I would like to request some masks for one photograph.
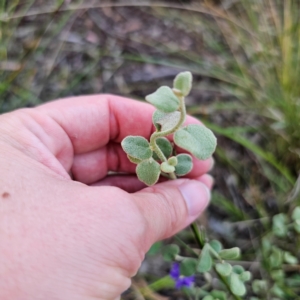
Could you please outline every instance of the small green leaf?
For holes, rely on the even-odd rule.
[[[188,151],[200,160],[204,160],[208,158],[212,155],[215,150],[216,146],[216,138],[210,129],[204,126],[195,124],[191,124],[175,132],[174,136],[174,140],[175,144],[184,149]]]
[[[211,295],[215,298],[213,299],[223,300],[227,300],[226,293],[222,291],[217,290],[213,290],[212,292],[211,290]]]
[[[246,293],[246,289],[244,283],[240,280],[239,275],[238,275],[235,273],[231,273],[230,278],[230,288],[233,294],[235,294],[237,296],[242,296]]]
[[[242,266],[238,265],[235,265],[234,267],[233,265],[233,272],[235,272],[237,274],[241,274],[246,271],[245,270]]]
[[[195,274],[197,265],[197,260],[193,258],[185,258],[181,261],[180,266],[180,274],[184,276],[190,276],[194,274]]]
[[[181,115],[179,111],[177,111],[170,113],[165,113],[158,110],[157,110],[155,111],[154,112],[152,118],[153,123],[159,132],[160,131],[166,131],[174,128],[179,122]]]
[[[160,165],[161,171],[163,171],[165,173],[171,173],[175,171],[175,167],[168,164],[168,162],[164,162]]]
[[[178,164],[178,160],[177,157],[173,156],[168,159],[168,164],[172,166],[176,166]]]
[[[218,253],[223,249],[223,247],[221,243],[217,240],[211,240],[209,243],[212,248]]]
[[[289,264],[292,264],[293,265],[298,263],[298,261],[297,257],[293,256],[291,253],[286,251],[285,253],[284,251],[283,257],[284,261]]]
[[[270,290],[271,293],[276,296],[280,298],[281,299],[288,299],[284,296],[286,296],[283,290],[275,283],[271,289]]]
[[[127,155],[127,156],[130,161],[131,162],[137,164],[141,162],[142,160],[136,158],[129,155]]]
[[[285,237],[287,234],[287,225],[288,219],[286,215],[282,213],[280,214],[278,214],[273,217],[272,230],[275,235],[279,237]]]
[[[293,220],[300,220],[300,206],[297,207],[293,210],[292,217]]]
[[[285,275],[284,271],[283,270],[279,270],[279,269],[277,270],[272,270],[270,273],[271,278],[275,281],[278,282],[278,281],[282,281],[284,279]]]
[[[272,252],[269,256],[269,262],[271,266],[271,267],[276,268],[276,267],[280,267],[283,261],[283,251],[280,249],[274,246],[272,248]]]
[[[176,175],[181,176],[183,176],[187,174],[191,171],[193,167],[193,163],[192,158],[189,154],[180,154],[176,156],[177,158],[178,163],[177,164],[175,167],[175,171]]]
[[[176,111],[179,107],[179,100],[172,90],[172,89],[166,86],[161,86],[163,87],[158,88],[155,92],[147,96],[146,95],[146,100],[155,106],[160,111],[168,113]]]
[[[166,158],[170,157],[173,151],[173,148],[170,142],[167,138],[163,137],[161,137],[156,139],[156,143],[157,145],[163,153]],[[155,152],[153,152],[153,158],[158,161],[160,161],[159,157],[157,156]]]
[[[221,250],[219,253],[219,255],[222,259],[226,260],[237,259],[240,255],[240,249],[237,247],[233,247],[235,248]]]
[[[220,275],[225,276],[225,277],[230,275],[232,271],[232,267],[229,263],[225,262],[223,263],[217,263],[216,266],[215,265],[217,271]]]
[[[121,143],[121,145],[123,149],[130,157],[140,159],[138,160],[142,160],[149,159],[152,155],[152,150],[150,149],[149,142],[144,138],[140,136],[127,136]]]
[[[178,255],[180,251],[180,250],[179,246],[175,244],[172,244],[165,246],[162,251],[162,255],[165,261],[174,261],[177,254]]]
[[[263,252],[266,256],[267,254],[271,249],[272,245],[269,239],[269,238],[264,237],[263,239],[262,237],[262,244]]]
[[[267,281],[263,280],[254,280],[252,283],[252,288],[254,293],[259,295],[261,294],[265,294],[267,292],[268,288],[268,286]]]
[[[145,160],[138,164],[136,168],[136,172],[139,180],[143,182],[147,185],[150,186],[154,184],[158,181],[161,172],[160,168],[160,164],[151,158],[152,159]]]
[[[294,224],[294,228],[297,233],[300,233],[300,220],[295,220],[293,226]]]
[[[192,87],[192,75],[190,72],[186,71],[187,72],[182,72],[177,75],[174,80],[174,88],[180,91],[182,91],[181,92],[183,96],[187,96],[189,94]]]
[[[206,295],[202,300],[214,300],[215,298],[214,297],[210,295]]]
[[[197,267],[197,271],[202,273],[210,271],[212,267],[212,259],[209,252],[209,244],[205,244],[205,245],[202,250],[200,256],[199,262]]]
[[[246,271],[242,273],[239,275],[240,280],[244,282],[249,281],[251,279],[252,275],[249,271]]]
[[[158,254],[160,251],[162,246],[162,242],[160,241],[155,243],[154,243],[149,250],[148,249],[147,255],[152,256]]]

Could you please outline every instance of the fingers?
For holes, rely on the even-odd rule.
[[[100,148],[107,144],[110,140],[119,142],[128,135],[139,135],[149,137],[152,130],[152,114],[155,108],[148,104],[112,95],[96,95],[92,96],[85,96],[75,97],[49,103],[36,108],[40,111],[54,119],[64,130],[67,134],[73,145],[75,154],[89,152]],[[61,143],[58,139],[56,142]]]
[[[127,157],[126,153],[121,148],[120,144],[114,143],[109,143],[107,146],[87,153],[75,155],[72,168],[72,173],[75,180],[82,182],[86,184],[92,184],[106,177],[109,171],[130,173],[134,174],[135,172],[136,165],[130,162]]]
[[[112,175],[108,176],[102,180],[92,184],[92,186],[114,186],[120,188],[125,191],[132,193],[136,192],[146,187],[146,185],[140,181],[138,179],[136,176],[124,175]]]
[[[132,163],[128,160],[127,156],[119,144],[115,143],[109,143],[106,147],[86,153],[82,154],[75,155],[72,168],[72,173],[75,180],[82,182],[89,185],[101,180],[106,177],[109,171],[130,173],[135,174],[136,165]],[[195,178],[199,177],[207,172],[212,168],[214,159],[210,158],[204,161],[193,158],[193,168],[191,172],[185,176],[188,178]]]
[[[149,187],[137,193],[133,194],[134,201],[139,208],[146,221],[150,240],[150,243],[154,243],[155,241],[169,237],[184,228],[197,218],[204,210],[208,205],[210,198],[210,192],[208,188],[203,182],[197,180],[179,179],[181,180],[170,181],[158,184],[152,187]]]
[[[102,147],[110,141],[120,143],[127,135],[140,135],[149,138],[153,130],[152,119],[152,115],[155,109],[152,105],[122,97],[110,95],[95,95],[91,96],[84,96],[69,98],[63,100],[55,101],[42,105],[35,109],[54,119],[67,134],[73,146],[75,154],[87,153],[93,151]],[[200,123],[195,118],[187,117],[187,123]],[[58,144],[63,148],[62,141],[56,138],[55,143]]]

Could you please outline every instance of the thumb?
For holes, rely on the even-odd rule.
[[[133,193],[134,200],[144,217],[146,222],[146,229],[150,244],[173,235],[191,223],[202,213],[209,203],[210,197],[210,190],[205,184],[197,180],[179,179],[157,184],[151,187],[146,188],[134,194]]]

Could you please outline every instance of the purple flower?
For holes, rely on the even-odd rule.
[[[173,263],[170,273],[171,278],[175,281],[175,285],[176,289],[180,289],[184,287],[191,287],[194,282],[195,278],[193,274],[193,276],[183,277],[185,276],[180,276],[180,267],[179,263]]]

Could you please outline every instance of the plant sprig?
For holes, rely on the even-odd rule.
[[[173,88],[165,86],[160,87],[153,93],[147,96],[146,100],[152,104],[157,108],[153,115],[152,120],[156,130],[151,136],[149,141],[141,136],[129,136],[124,139],[121,144],[123,149],[127,154],[129,160],[137,165],[136,172],[139,180],[150,186],[155,184],[159,179],[160,175],[166,176],[171,179],[175,179],[179,176],[183,176],[189,173],[193,169],[192,157],[188,154],[177,154],[173,146],[166,137],[174,133],[174,143],[179,147],[187,151],[200,160],[204,160],[210,157],[216,149],[216,138],[210,129],[202,125],[194,124],[183,126],[186,116],[185,98],[189,93],[192,87],[192,74],[189,72],[183,72],[178,74],[174,80]]]

